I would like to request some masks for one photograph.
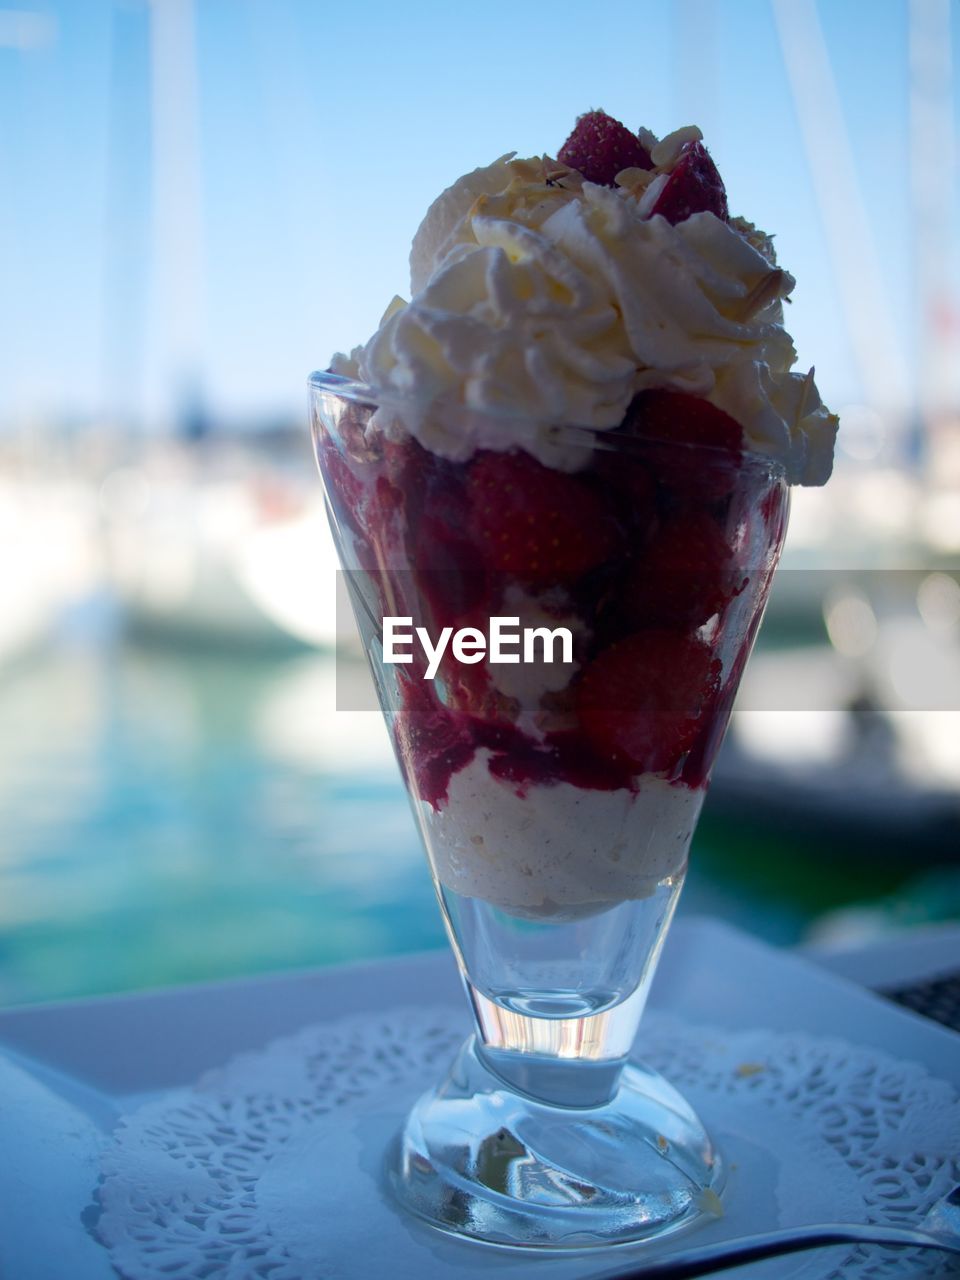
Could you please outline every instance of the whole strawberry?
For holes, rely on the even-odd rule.
[[[676,163],[651,212],[651,216],[661,215],[674,225],[699,212],[710,212],[726,222],[729,214],[724,183],[707,149],[699,142],[688,143]]]
[[[586,180],[599,185],[613,186],[616,175],[626,168],[652,169],[652,162],[649,153],[636,136],[621,123],[599,109],[579,116],[575,127],[558,154],[559,161],[578,171]]]
[[[668,504],[711,506],[729,496],[736,482],[737,470],[741,463],[744,440],[741,425],[727,413],[703,398],[684,392],[660,388],[643,391],[634,398],[618,432],[651,441],[646,460],[656,476],[661,493]],[[709,447],[695,455],[688,446]]]
[[[742,589],[744,578],[736,574],[732,551],[719,525],[707,511],[694,509],[666,519],[649,545],[640,552],[624,586],[623,610],[634,626],[699,627],[717,613]]]
[[[708,644],[696,637],[660,628],[631,634],[601,652],[585,670],[577,690],[577,711],[584,735],[601,758],[631,767],[638,772],[676,774],[701,729],[703,717],[718,693],[721,665]]]
[[[629,407],[621,428],[630,435],[722,449],[738,455],[743,445],[743,429],[731,416],[702,397],[671,389],[654,388],[638,393]]]
[[[471,464],[466,485],[469,527],[487,570],[514,578],[526,583],[546,585],[571,582],[609,558],[618,545],[620,533],[601,496],[580,478],[544,466],[524,452],[498,453],[481,450]]]

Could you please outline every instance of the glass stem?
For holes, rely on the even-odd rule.
[[[622,1002],[597,1014],[568,1018],[549,1018],[520,1014],[493,1002],[467,981],[466,985],[478,1029],[477,1052],[483,1063],[512,1089],[549,1105],[579,1108],[606,1105],[616,1093],[618,1082],[634,1039],[647,995],[649,980]]]

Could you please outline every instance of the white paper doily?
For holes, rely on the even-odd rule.
[[[401,1217],[383,1195],[379,1175],[384,1146],[415,1096],[439,1078],[465,1035],[449,1006],[352,1017],[307,1028],[205,1075],[196,1086],[169,1093],[124,1118],[104,1153],[96,1230],[119,1274],[129,1280],[333,1280],[385,1275],[484,1274],[494,1265],[500,1277],[525,1275],[548,1262],[551,1278],[587,1274],[612,1266],[611,1256],[576,1259],[523,1255],[452,1240]],[[724,1199],[730,1235],[772,1226],[838,1220],[914,1223],[960,1176],[960,1098],[921,1067],[836,1040],[766,1032],[730,1033],[648,1013],[637,1051],[687,1095],[723,1149],[732,1169]],[[956,1273],[942,1254],[841,1248],[784,1258],[750,1270],[751,1277],[829,1276],[833,1280],[919,1280]]]

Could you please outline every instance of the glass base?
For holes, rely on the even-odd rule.
[[[442,1230],[486,1241],[535,1248],[583,1249],[604,1244],[651,1239],[717,1214],[725,1170],[700,1121],[681,1095],[656,1073],[642,1066],[626,1066],[610,1101],[593,1107],[553,1106],[510,1088],[485,1062],[473,1038],[465,1044],[446,1079],[417,1102],[391,1155],[387,1176],[402,1206]]]

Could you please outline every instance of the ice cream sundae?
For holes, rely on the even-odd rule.
[[[697,128],[684,128],[660,140],[595,111],[581,117],[555,158],[506,155],[456,181],[429,209],[411,248],[411,301],[393,300],[373,338],[311,379],[314,435],[331,517],[360,629],[434,874],[440,904],[478,1027],[443,1082],[414,1106],[387,1167],[399,1201],[435,1225],[488,1240],[562,1247],[647,1237],[703,1217],[723,1187],[723,1163],[694,1112],[667,1082],[626,1062],[686,868],[688,847],[785,536],[788,484],[822,484],[830,473],[836,427],[809,374],[798,373],[781,306],[795,282],[777,263],[769,236],[729,212],[724,184]]]
[[[830,473],[836,420],[822,405],[811,374],[799,375],[780,305],[795,283],[776,263],[771,238],[729,212],[723,182],[696,128],[684,128],[660,140],[594,111],[582,117],[556,157],[502,158],[461,178],[430,206],[411,251],[412,301],[394,300],[369,343],[333,361],[332,373],[376,390],[376,403],[357,402],[320,444],[331,507],[355,555],[355,567],[376,579],[372,612],[423,616],[429,627],[487,624],[493,615],[572,630],[575,653],[569,664],[445,664],[433,682],[415,662],[399,668],[393,702],[395,740],[439,880],[449,889],[523,916],[562,917],[645,895],[682,868],[731,701],[765,595],[785,520],[781,475],[790,483],[821,484]]]

